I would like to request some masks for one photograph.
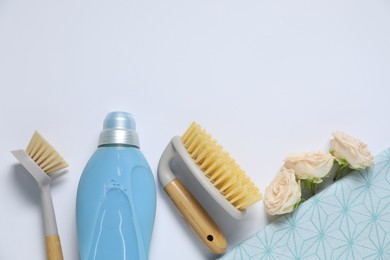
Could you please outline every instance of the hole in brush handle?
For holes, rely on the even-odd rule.
[[[198,237],[208,249],[212,252],[216,254],[220,254],[224,253],[227,247],[227,242],[223,234],[219,228],[209,216],[203,208],[193,196],[187,189],[178,179],[174,179],[174,180],[164,187],[165,190],[181,214],[184,219]]]

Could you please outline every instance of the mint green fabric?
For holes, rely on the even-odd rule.
[[[364,171],[355,171],[345,176],[305,202],[294,212],[281,217],[250,238],[234,248],[223,256],[222,260],[257,259],[390,259],[390,148],[375,157],[375,165]]]

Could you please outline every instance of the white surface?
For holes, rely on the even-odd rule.
[[[192,120],[199,122],[223,145],[247,172],[263,191],[282,164],[283,158],[290,152],[325,150],[333,130],[341,130],[366,141],[374,155],[390,145],[390,47],[390,2],[383,0],[273,1],[269,0],[243,1],[178,1],[89,0],[49,1],[0,0],[0,117],[1,121],[0,156],[0,227],[0,259],[45,259],[38,191],[32,179],[19,167],[9,150],[25,148],[34,130],[38,130],[70,163],[69,173],[57,180],[52,190],[65,259],[78,259],[75,219],[75,200],[77,185],[82,169],[95,148],[105,114],[113,109],[132,112],[136,118],[142,149],[155,173],[160,155],[172,136],[183,133]],[[149,259],[212,259],[185,225],[158,185],[158,208]],[[241,241],[271,221],[264,212],[263,205],[259,203],[251,209],[247,218],[238,226],[231,226],[227,232],[231,244]]]

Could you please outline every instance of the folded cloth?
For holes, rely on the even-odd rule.
[[[354,171],[340,179],[299,206],[297,210],[292,213],[282,216],[259,232],[224,255],[221,259],[226,260],[251,259],[390,259],[390,148],[375,157],[375,165],[363,171]]]

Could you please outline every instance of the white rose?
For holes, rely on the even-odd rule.
[[[282,168],[278,175],[274,179],[271,183],[266,189],[264,199],[265,208],[268,214],[272,215],[288,213],[291,212],[296,208],[296,204],[300,201],[301,196],[301,192],[300,183],[296,181],[294,170],[290,169]]]
[[[307,179],[313,182],[318,183],[322,182],[322,178],[326,176],[330,171],[332,167],[334,162],[334,158],[331,154],[327,153],[319,152],[309,152],[307,153],[299,153],[288,155],[285,161],[284,167],[289,169],[293,169],[295,172],[295,176],[299,179]]]
[[[363,169],[373,164],[373,157],[366,147],[368,146],[359,140],[344,133],[339,131],[332,133],[334,138],[331,140],[330,147],[330,151],[336,159],[340,162],[344,160],[350,165],[349,167],[353,169]]]

